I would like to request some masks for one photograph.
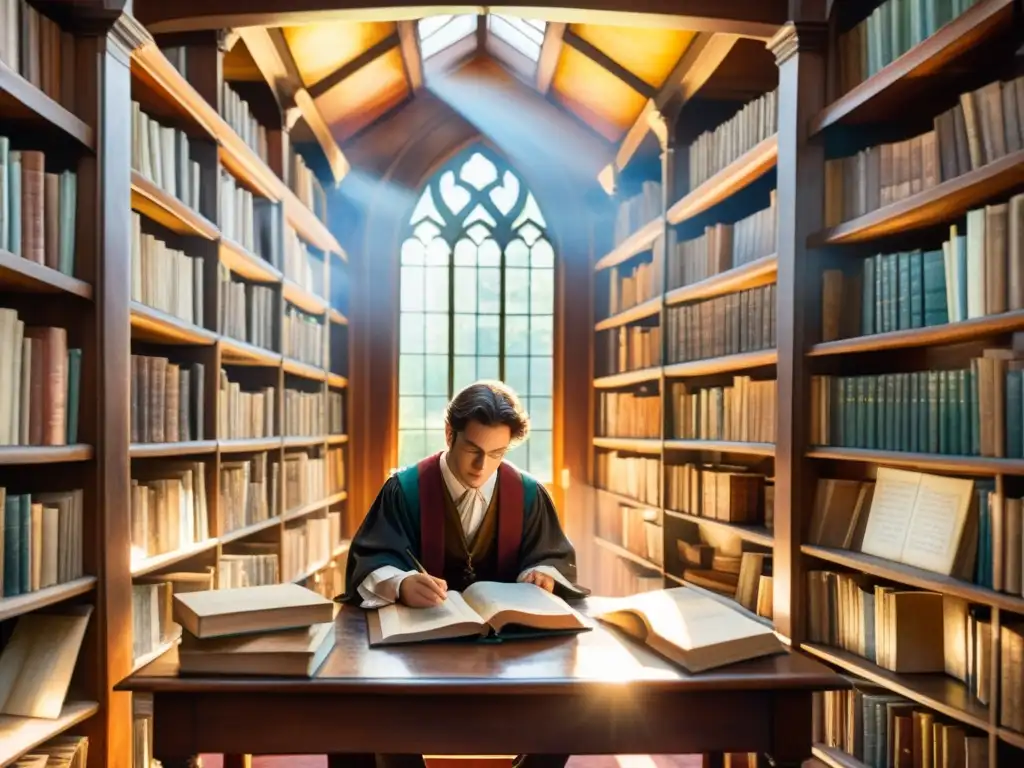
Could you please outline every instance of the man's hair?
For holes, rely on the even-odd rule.
[[[529,417],[515,391],[502,382],[494,380],[482,380],[468,386],[461,390],[449,403],[446,410],[446,422],[455,433],[463,432],[470,421],[474,420],[486,426],[503,425],[510,427],[513,446],[525,440],[529,431]]]

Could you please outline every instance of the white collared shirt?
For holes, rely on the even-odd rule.
[[[447,463],[447,450],[440,456],[440,468],[448,491],[455,503],[467,542],[472,544],[492,499],[497,483],[496,470],[479,489],[467,488],[455,477]],[[380,567],[369,574],[356,589],[363,599],[362,608],[376,608],[396,602],[402,580],[407,576],[417,573],[416,570],[404,571],[390,565]],[[551,577],[570,589],[576,589],[554,568],[543,564],[525,570],[516,579],[521,582],[528,573],[535,570]]]

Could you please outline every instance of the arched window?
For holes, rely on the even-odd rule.
[[[427,183],[410,218],[410,233],[401,248],[398,466],[408,465],[444,447],[444,408],[454,393],[478,378],[499,378],[517,391],[531,415],[531,434],[527,442],[509,454],[509,460],[546,483],[552,480],[552,400],[554,252],[540,207],[521,179],[496,153],[480,145],[460,154],[440,169]]]

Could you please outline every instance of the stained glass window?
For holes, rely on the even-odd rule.
[[[509,454],[509,460],[546,483],[552,480],[552,399],[554,284],[554,252],[539,205],[518,175],[496,154],[484,147],[474,147],[449,162],[428,181],[409,220],[409,235],[401,246],[399,378],[399,466],[408,465],[444,447],[444,407],[456,391],[480,378],[499,378],[518,392],[531,417],[530,439]]]

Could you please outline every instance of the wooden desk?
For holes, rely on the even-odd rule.
[[[337,645],[314,679],[179,677],[176,652],[169,653],[119,684],[116,689],[153,693],[155,756],[173,762],[196,753],[257,754],[308,754],[354,752],[445,754],[661,754],[755,752],[772,755],[777,766],[796,766],[811,755],[811,692],[849,687],[842,678],[818,662],[793,652],[691,676],[601,624],[578,636],[490,644],[446,643],[370,649],[362,610],[344,608],[337,618]]]

